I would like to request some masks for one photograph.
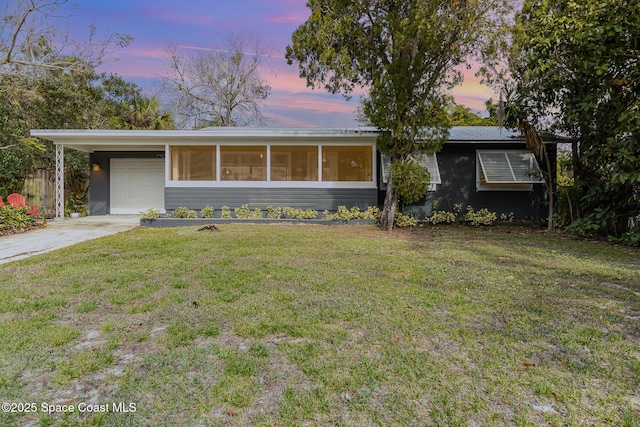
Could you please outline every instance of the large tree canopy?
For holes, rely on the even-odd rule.
[[[51,69],[43,72],[18,74],[0,76],[7,86],[0,93],[0,189],[0,193],[20,192],[25,171],[38,168],[51,169],[55,163],[52,143],[29,137],[29,130],[36,128],[71,129],[173,129],[171,114],[162,111],[156,99],[143,96],[139,87],[117,76],[78,71],[71,73],[60,70]],[[88,159],[85,153],[71,151],[65,156],[68,169],[88,169]]]
[[[89,24],[86,40],[76,40],[70,37],[68,31],[54,25],[51,21],[59,9],[68,0],[8,0],[0,11],[2,15],[0,19],[0,72],[14,72],[25,68],[66,70],[68,71],[91,70],[109,59],[111,47],[126,47],[132,40],[131,35],[118,33],[108,33],[101,38],[97,38],[97,29],[93,24]]]
[[[449,107],[449,111],[451,123],[452,126],[498,126],[496,113],[490,110],[493,102],[490,98],[485,104],[489,113],[489,117],[482,117],[475,113],[468,107],[458,104],[453,104]]]
[[[513,28],[512,47],[509,53],[510,69],[522,107],[529,119],[541,128],[553,130],[569,137],[573,142],[576,184],[581,191],[580,218],[573,226],[573,230],[586,233],[593,232],[626,237],[629,242],[637,244],[640,239],[640,57],[640,2],[636,0],[596,0],[570,1],[526,0]]]
[[[323,87],[330,92],[351,95],[356,88],[363,88],[369,92],[363,100],[362,112],[368,123],[384,131],[378,141],[378,148],[395,162],[406,162],[415,151],[421,149],[437,151],[447,138],[450,125],[447,90],[462,82],[461,65],[467,61],[491,31],[491,19],[497,19],[498,11],[506,11],[506,2],[499,0],[357,0],[310,0],[306,5],[312,10],[309,19],[294,32],[286,55],[289,63],[297,62],[301,75],[310,86]],[[398,198],[390,175],[381,226],[386,229],[392,228]]]
[[[55,163],[52,144],[29,136],[29,130],[35,128],[138,128],[171,126],[171,116],[163,116],[156,105],[146,101],[134,85],[123,82],[120,78],[96,75],[95,68],[111,58],[111,50],[116,47],[126,47],[133,39],[127,34],[107,33],[100,37],[94,24],[88,21],[86,37],[80,40],[72,38],[64,27],[65,15],[59,12],[68,0],[8,0],[0,5],[0,194],[21,191],[26,170],[40,168],[52,168]],[[87,169],[88,155],[71,150],[67,155],[65,163],[68,169]],[[152,113],[158,120],[150,119],[152,104],[155,109]],[[114,93],[124,97],[110,97]],[[137,112],[144,107],[144,114]]]

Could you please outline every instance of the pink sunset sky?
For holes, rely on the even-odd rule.
[[[304,80],[298,77],[297,65],[287,65],[284,55],[293,31],[306,20],[310,13],[306,6],[306,0],[240,0],[233,2],[222,0],[120,0],[94,1],[84,0],[65,4],[57,15],[65,18],[58,21],[78,38],[87,37],[89,24],[96,24],[98,35],[113,32],[130,34],[134,39],[130,46],[113,52],[115,60],[102,65],[97,71],[117,74],[143,88],[147,95],[161,97],[158,81],[166,74],[164,54],[167,45],[184,46],[178,49],[225,49],[225,37],[238,32],[249,32],[259,37],[264,45],[269,48],[270,56],[264,60],[261,76],[272,88],[270,97],[265,101],[262,110],[271,127],[352,127],[358,125],[355,113],[358,102],[357,94],[348,102],[340,95],[331,95],[320,89],[307,88]],[[491,89],[480,84],[473,70],[465,71],[465,83],[452,91],[457,103],[465,105],[475,111],[483,111],[485,101],[494,95]]]

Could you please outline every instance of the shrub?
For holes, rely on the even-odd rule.
[[[35,225],[35,220],[33,216],[26,214],[26,208],[15,208],[8,206],[0,206],[0,230],[23,228]]]
[[[65,216],[70,216],[70,213],[85,213],[87,209],[85,207],[86,192],[80,191],[72,191],[68,198],[65,204]]]
[[[176,218],[197,218],[197,214],[195,210],[192,210],[186,207],[177,207],[173,212],[172,216]]]
[[[640,223],[636,222],[634,226],[630,228],[630,230],[622,235],[617,241],[626,245],[631,246],[636,246],[636,247],[640,246]]]
[[[395,226],[401,228],[409,228],[416,227],[418,222],[413,216],[409,215],[399,212],[395,214],[394,220]]]
[[[433,211],[432,216],[428,218],[428,222],[434,225],[441,224],[449,224],[453,223],[457,220],[457,216],[454,212],[440,211]]]
[[[282,209],[279,207],[274,207],[270,205],[267,208],[267,218],[272,219],[277,219],[281,218],[282,214]]]
[[[456,222],[460,213],[461,209],[461,204],[453,204],[453,212],[441,210],[437,210],[437,208],[439,201],[435,200],[432,205],[432,216],[427,219],[427,221],[434,225],[441,224],[450,224]]]
[[[260,219],[263,217],[262,211],[260,208],[255,208],[251,213],[249,218]]]
[[[151,208],[145,211],[140,213],[141,218],[146,219],[155,219],[160,217],[160,210]]]
[[[282,212],[284,216],[292,218],[294,213],[296,210],[296,209],[289,207],[284,207],[282,210]]]
[[[500,221],[507,222],[514,222],[515,218],[515,216],[513,212],[510,212],[508,215],[504,213],[502,213],[499,217]]]
[[[222,206],[221,211],[221,218],[225,219],[232,218],[230,208],[227,206]]]
[[[304,219],[316,219],[318,216],[318,212],[315,210],[310,208],[305,210],[304,209],[303,218]]]
[[[370,206],[365,211],[361,213],[361,218],[359,219],[370,220],[375,220],[379,221],[381,217],[382,212],[381,211],[377,206]]]
[[[246,219],[250,217],[251,212],[248,206],[248,204],[243,204],[240,208],[236,208],[234,209],[236,218]]]
[[[346,208],[346,206],[338,206],[336,213],[332,214],[326,210],[323,213],[323,219],[337,221],[347,221],[352,219],[351,211]]]
[[[474,226],[484,225],[487,226],[492,225],[496,221],[497,217],[496,212],[490,212],[488,209],[484,208],[481,209],[476,212],[472,206],[468,206],[466,214],[462,216],[462,222],[464,222]]]
[[[391,172],[393,176],[393,183],[402,204],[409,205],[418,201],[424,197],[428,192],[430,181],[430,174],[428,170],[417,163],[397,161],[391,165]]]
[[[345,221],[362,219],[363,220],[380,220],[381,212],[379,208],[375,206],[369,206],[366,211],[361,211],[356,205],[350,209],[347,209],[346,206],[339,206],[336,213],[332,214],[326,210],[323,213],[323,219],[337,221]]]
[[[208,205],[207,205],[201,209],[200,213],[202,218],[213,218],[214,216],[214,208]]]
[[[313,219],[317,218],[318,212],[312,209],[305,209],[307,210],[293,208],[289,207],[285,207],[282,211],[284,215],[289,217],[292,219]]]
[[[600,226],[588,217],[586,218],[581,218],[575,221],[564,229],[565,232],[572,233],[582,237],[591,237],[597,234],[600,230]]]

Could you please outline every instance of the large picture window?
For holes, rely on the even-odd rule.
[[[299,143],[290,145],[286,143],[275,142],[262,145],[205,145],[184,146],[170,144],[166,153],[168,159],[169,179],[167,185],[174,187],[236,187],[249,186],[265,188],[270,187],[301,187],[328,188],[341,187],[348,188],[364,186],[368,188],[375,186],[374,153],[375,148],[371,145],[328,145]]]
[[[170,152],[171,168],[170,179],[176,181],[189,181],[216,180],[216,146],[210,146],[202,147],[196,146],[172,146]]]
[[[271,146],[271,168],[270,177],[271,181],[318,181],[318,146]]]
[[[223,181],[266,181],[266,166],[267,168],[266,157],[267,150],[266,146],[220,146],[220,179]]]
[[[322,146],[322,181],[372,181],[372,146]]]

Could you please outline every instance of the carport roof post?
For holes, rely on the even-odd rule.
[[[64,218],[64,149],[64,145],[56,145],[56,177],[55,181],[56,193],[56,197],[55,204],[56,208],[55,217],[56,219],[60,218],[60,219]]]

